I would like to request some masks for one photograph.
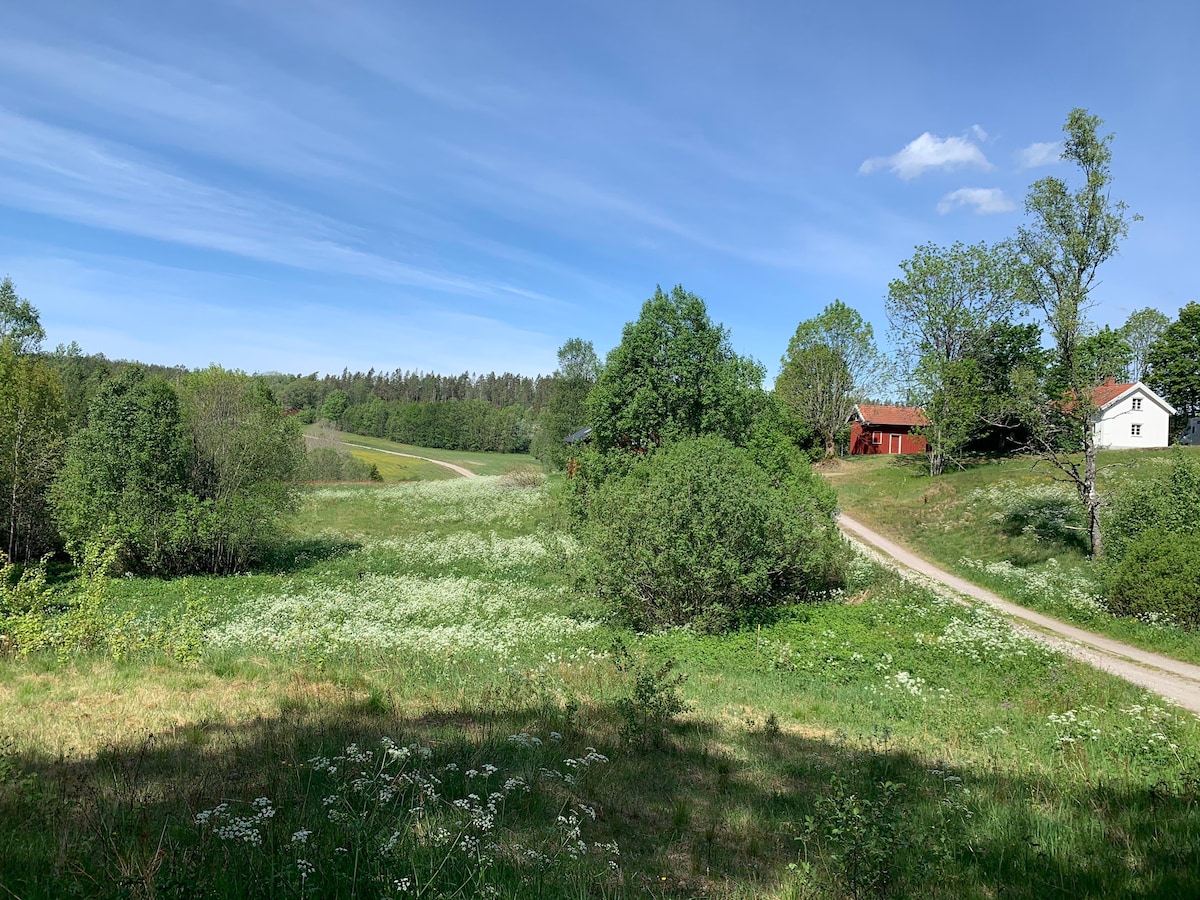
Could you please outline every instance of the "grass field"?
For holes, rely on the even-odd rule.
[[[1125,683],[1031,644],[986,612],[956,607],[858,560],[846,592],[821,603],[787,608],[761,627],[725,636],[630,634],[572,586],[569,574],[577,549],[558,521],[550,487],[518,488],[500,477],[396,485],[317,487],[308,494],[296,543],[260,571],[231,578],[120,579],[104,588],[105,641],[93,652],[0,657],[0,897],[489,897],[816,898],[1179,897],[1200,895],[1200,731],[1196,721]]]
[[[338,433],[337,437],[346,442],[380,450],[391,450],[454,463],[482,475],[500,475],[517,468],[537,464],[537,460],[529,454],[516,454],[460,451],[418,447],[393,442],[385,439],[348,433]],[[371,462],[377,461],[372,457]],[[354,452],[358,453],[357,447]]]
[[[384,483],[391,484],[402,482],[446,479],[462,477],[451,470],[426,460],[403,457],[375,450],[358,447],[342,447],[345,451],[369,464],[375,465]],[[347,436],[347,440],[354,440],[354,436]]]
[[[1086,556],[1086,534],[1082,529],[1082,508],[1075,499],[1072,487],[1055,481],[1052,467],[1029,458],[979,459],[935,479],[928,476],[923,456],[849,458],[824,471],[838,490],[840,507],[849,515],[943,567],[1023,605],[1122,640],[1193,662],[1200,662],[1200,638],[1176,628],[1109,615],[1098,598],[1102,592],[1097,568]],[[1102,451],[1099,465],[1112,466],[1099,473],[1101,491],[1114,491],[1167,465],[1172,452],[1200,454],[1198,448],[1169,451]]]

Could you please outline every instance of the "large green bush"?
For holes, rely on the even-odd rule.
[[[1104,521],[1104,559],[1110,567],[1119,564],[1131,547],[1144,533],[1153,530],[1182,534],[1200,534],[1200,459],[1189,451],[1177,451],[1173,456],[1170,467],[1157,476],[1141,480],[1131,480],[1125,488],[1116,493]]]
[[[1190,630],[1200,629],[1200,533],[1182,534],[1160,530],[1151,530],[1143,533],[1128,546],[1120,562],[1110,568],[1108,574],[1109,607],[1116,614],[1134,616],[1152,621],[1166,619]]]
[[[710,630],[722,629],[762,607],[803,598],[830,585],[840,557],[840,544],[832,519],[834,499],[797,454],[786,471],[780,461],[774,473],[755,462],[754,454],[714,435],[683,440],[663,447],[634,462],[624,459],[628,472],[613,472],[590,488],[584,529],[584,576],[588,584],[636,626],[650,629],[688,624]]]

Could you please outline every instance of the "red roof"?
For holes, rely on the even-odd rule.
[[[860,418],[865,425],[872,426],[878,425],[923,426],[931,424],[920,407],[911,407],[859,404],[856,409]]]
[[[1127,383],[1119,384],[1113,383],[1113,379],[1110,379],[1103,384],[1098,386],[1093,389],[1093,401],[1096,407],[1102,407],[1118,397],[1126,391],[1133,387],[1135,383]]]

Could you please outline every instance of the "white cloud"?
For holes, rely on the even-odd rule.
[[[1055,164],[1061,160],[1062,146],[1061,142],[1035,142],[1018,152],[1017,157],[1019,170],[1023,170]]]
[[[862,163],[859,172],[865,174],[886,168],[906,180],[914,178],[929,169],[943,168],[952,169],[971,166],[987,170],[992,168],[981,149],[967,137],[954,137],[944,138],[925,132],[894,155],[870,158]],[[979,126],[973,126],[977,137],[985,134]]]
[[[971,131],[980,142],[984,142],[987,140],[988,136],[987,132],[978,123],[971,126]]]
[[[1000,188],[962,188],[945,195],[938,203],[938,212],[943,215],[963,206],[973,207],[977,215],[994,214],[1014,211],[1016,207],[1012,200],[1005,196]]]

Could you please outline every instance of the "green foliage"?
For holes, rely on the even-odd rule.
[[[387,402],[375,399],[362,404],[349,406],[341,418],[342,427],[348,432],[386,438],[395,442],[422,447],[456,450],[507,453],[523,453],[529,449],[533,430],[526,411],[516,406],[498,407],[481,400],[456,400],[436,402]]]
[[[781,369],[775,383],[774,393],[792,412],[798,420],[814,430],[823,440],[825,457],[835,455],[837,435],[845,428],[856,404],[868,396],[882,394],[887,375],[884,360],[875,346],[872,327],[855,310],[836,299],[817,316],[800,323],[781,362]]]
[[[871,782],[864,791],[855,790],[844,776],[836,773],[831,779],[829,792],[816,801],[815,815],[807,817],[801,839],[807,846],[824,851],[826,863],[833,871],[848,897],[857,900],[883,897],[889,894],[902,852],[914,842],[902,801],[906,786],[888,780]]]
[[[57,536],[47,498],[50,486],[61,464],[65,447],[67,427],[62,383],[55,368],[42,358],[17,353],[13,337],[7,336],[0,343],[0,453],[0,547],[9,557],[19,560],[31,560],[54,548]]]
[[[36,352],[45,338],[45,333],[41,325],[38,313],[31,303],[17,295],[14,283],[7,275],[0,283],[0,342],[9,341],[15,353],[22,354]]]
[[[301,477],[303,481],[318,482],[349,482],[382,481],[377,467],[348,453],[339,451],[332,447],[316,447],[307,451]]]
[[[182,423],[178,397],[166,380],[133,366],[104,384],[91,404],[87,426],[71,436],[62,471],[52,490],[56,516],[69,553],[80,561],[88,544],[97,539],[118,549],[118,565],[129,570],[168,572],[174,568],[169,536],[180,497],[187,491],[192,458],[190,439]]]
[[[615,604],[627,620],[647,629],[690,624],[717,631],[762,607],[804,597],[827,586],[838,559],[840,543],[832,523],[832,502],[826,490],[817,489],[810,473],[800,469],[777,479],[753,461],[752,454],[715,435],[674,442],[631,464],[627,475],[609,478],[594,490],[584,531],[584,580],[599,596]]]
[[[678,661],[669,658],[660,662],[652,662],[643,655],[633,655],[623,641],[617,640],[612,651],[614,666],[626,679],[629,693],[616,699],[615,706],[622,720],[619,734],[624,743],[644,748],[650,746],[659,747],[663,745],[666,729],[678,716],[688,711],[690,707],[682,697],[681,690],[687,679],[686,675],[677,671]]]
[[[621,343],[610,353],[601,376],[586,403],[595,444],[604,452],[614,448],[646,450],[672,439],[713,433],[740,445],[749,431],[761,397],[762,367],[754,361],[737,356],[730,347],[726,330],[710,321],[704,301],[677,285],[668,295],[659,287],[643,306],[639,320],[625,325]]]
[[[932,423],[924,432],[928,442],[931,474],[940,474],[948,460],[953,459],[982,427],[981,414],[984,404],[983,385],[977,361],[989,344],[992,330],[1007,326],[1020,305],[1018,272],[1011,246],[1002,243],[994,246],[955,244],[947,249],[928,244],[917,247],[912,258],[901,263],[902,277],[890,282],[886,307],[895,341],[909,360],[910,392]]]
[[[1149,478],[1131,481],[1114,496],[1104,522],[1106,538],[1104,557],[1109,566],[1120,563],[1136,541],[1149,531],[1160,531],[1178,535],[1200,534],[1200,459],[1177,450],[1172,452],[1172,463],[1166,472]]]
[[[564,469],[572,450],[564,442],[566,437],[583,427],[587,418],[586,401],[599,375],[601,368],[591,342],[572,337],[558,350],[559,367],[546,390],[547,396],[546,407],[540,417],[530,450],[549,469]]]
[[[320,409],[320,417],[336,424],[339,423],[349,404],[348,398],[345,392],[340,390],[334,390],[327,396]]]
[[[1108,605],[1114,614],[1138,617],[1150,621],[1166,621],[1192,631],[1200,630],[1200,527],[1184,533],[1157,528],[1144,531],[1124,548],[1120,560],[1109,568],[1107,577]]]
[[[265,386],[241,374],[214,368],[188,375],[180,384],[180,395],[164,380],[134,366],[104,384],[91,405],[87,426],[72,436],[61,475],[52,490],[58,521],[69,551],[78,561],[93,540],[115,549],[119,569],[161,575],[238,571],[260,557],[279,536],[280,516],[294,505],[292,486],[304,455],[296,422],[284,415]]]
[[[1148,355],[1149,385],[1185,417],[1200,416],[1200,302],[1193,301],[1180,309],[1178,319],[1167,326],[1159,338],[1151,347]]]
[[[1080,339],[1077,350],[1079,371],[1082,383],[1090,385],[1100,384],[1110,378],[1123,384],[1129,377],[1129,371],[1133,361],[1133,350],[1122,333],[1107,326],[1101,330]]]
[[[1074,193],[1058,176],[1048,176],[1031,185],[1024,207],[1032,222],[1018,230],[1016,242],[1023,264],[1020,269],[1025,297],[1043,310],[1056,345],[1056,383],[1059,388],[1078,391],[1086,386],[1079,366],[1078,345],[1084,333],[1090,290],[1094,284],[1099,266],[1116,254],[1131,222],[1141,217],[1129,214],[1125,202],[1111,199],[1111,135],[1097,134],[1104,121],[1080,108],[1072,109],[1064,126],[1063,159],[1078,166],[1084,182]]]
[[[1171,323],[1171,319],[1159,310],[1148,307],[1133,311],[1119,331],[1131,352],[1129,376],[1134,381],[1145,380],[1149,370],[1149,356],[1150,350]]]

